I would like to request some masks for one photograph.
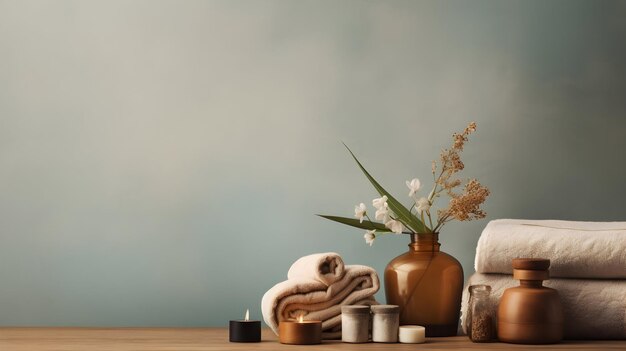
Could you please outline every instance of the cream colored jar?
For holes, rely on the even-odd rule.
[[[374,342],[391,343],[395,343],[398,341],[399,323],[399,306],[395,305],[373,305],[371,307],[373,319],[372,332],[372,339]]]
[[[342,341],[349,343],[365,343],[369,341],[370,315],[370,306],[360,305],[347,305],[341,307],[342,335]]]

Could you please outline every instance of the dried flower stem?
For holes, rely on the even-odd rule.
[[[437,165],[437,161],[433,161],[431,169],[433,175],[434,183],[429,200],[431,205],[440,194],[445,191],[451,198],[448,207],[438,211],[438,219],[435,226],[430,226],[432,232],[438,232],[445,223],[455,219],[463,221],[485,218],[486,214],[480,207],[489,195],[490,191],[479,183],[476,179],[471,179],[467,181],[461,194],[454,193],[454,189],[461,185],[462,181],[454,177],[454,175],[464,169],[464,165],[460,158],[460,154],[463,150],[465,144],[468,140],[468,136],[476,130],[476,123],[472,122],[465,129],[461,134],[453,133],[453,146],[449,149],[444,149],[440,156],[441,169],[438,176],[435,177]]]

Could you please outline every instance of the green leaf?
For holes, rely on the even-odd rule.
[[[380,232],[389,232],[391,231],[382,224],[383,223],[371,222],[365,219],[362,223],[357,219],[342,217],[325,215],[318,215],[318,216],[340,223],[350,226],[363,229],[370,230],[374,229]]]
[[[345,146],[362,171],[381,196],[385,195],[390,209],[396,214],[398,220],[399,220],[415,232],[420,233],[430,232],[419,218],[414,215],[381,186],[367,171],[353,153],[348,146],[344,143]]]

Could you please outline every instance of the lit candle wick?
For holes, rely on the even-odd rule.
[[[249,320],[249,309],[247,309],[246,312],[244,320],[247,321]]]
[[[303,315],[300,315],[298,318],[298,323],[303,323]]]

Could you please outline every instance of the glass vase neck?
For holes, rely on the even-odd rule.
[[[410,251],[414,251],[425,252],[423,251],[432,252],[438,252],[440,247],[440,243],[438,241],[438,237],[439,233],[410,233],[411,238],[411,242],[409,245]]]

